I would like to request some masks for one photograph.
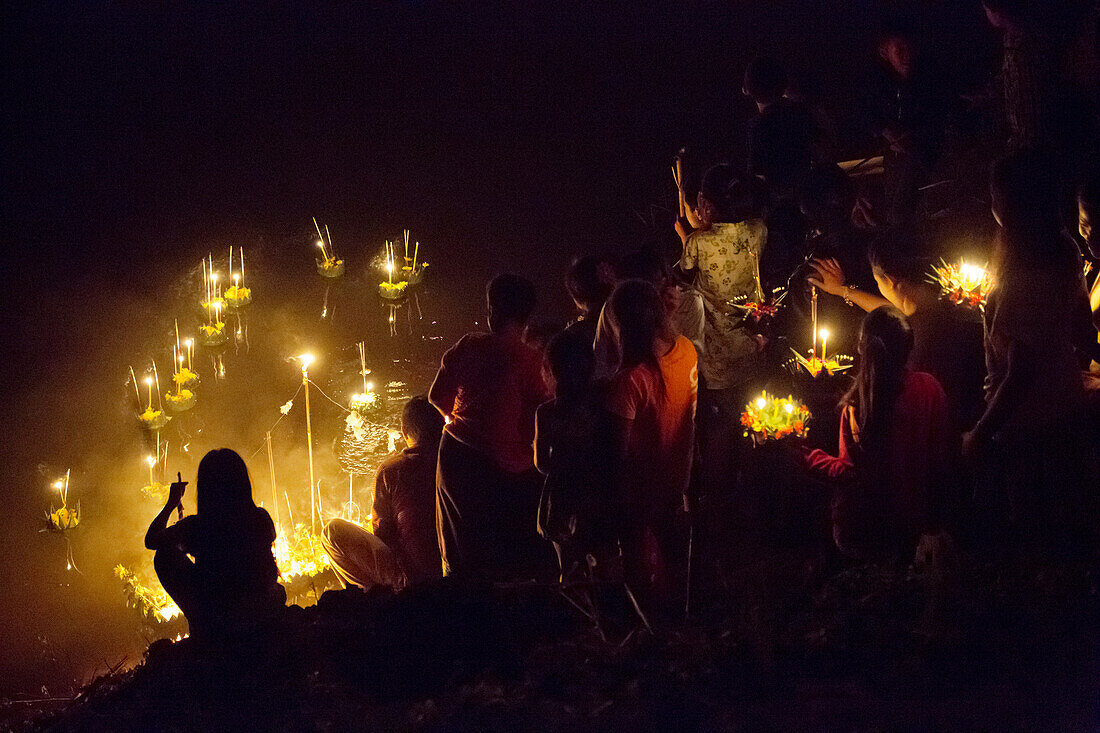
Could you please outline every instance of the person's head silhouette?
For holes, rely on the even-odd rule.
[[[197,475],[196,506],[197,514],[212,517],[225,514],[238,514],[254,506],[251,485],[246,465],[241,457],[234,450],[223,448],[209,451],[200,462]]]

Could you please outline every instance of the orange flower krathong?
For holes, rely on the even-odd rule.
[[[983,309],[987,295],[993,286],[993,278],[986,268],[961,261],[956,264],[941,260],[941,265],[932,267],[932,282],[938,284],[947,298],[953,303],[973,308]]]

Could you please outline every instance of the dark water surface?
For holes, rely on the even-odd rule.
[[[60,691],[106,665],[138,657],[146,642],[111,570],[119,562],[149,562],[140,537],[156,506],[141,496],[148,439],[137,426],[127,366],[142,372],[155,356],[166,387],[175,318],[186,336],[196,332],[201,257],[212,251],[222,273],[229,245],[246,247],[246,272],[256,300],[240,326],[248,341],[225,351],[225,379],[214,380],[211,356],[200,356],[200,405],[165,429],[174,456],[167,468],[193,478],[196,459],[213,446],[233,447],[248,459],[259,497],[270,491],[262,437],[301,380],[291,356],[309,349],[320,357],[310,375],[339,402],[358,389],[356,340],[365,340],[376,382],[397,380],[423,390],[443,348],[481,317],[481,287],[494,270],[517,269],[537,280],[547,317],[565,319],[570,307],[558,284],[575,251],[623,250],[668,233],[673,198],[667,163],[682,143],[723,156],[740,156],[750,107],[738,91],[745,62],[768,50],[799,67],[838,118],[866,74],[873,3],[787,1],[763,3],[345,3],[319,10],[303,4],[32,3],[5,7],[3,197],[3,471],[0,486],[0,693]],[[414,337],[389,338],[385,311],[374,292],[382,243],[408,227],[432,265]],[[941,30],[944,47],[993,49],[976,4],[929,2],[922,11],[925,28]],[[70,534],[80,574],[66,570],[63,538],[38,531],[53,495],[48,483],[71,467],[71,500],[82,504],[84,523]],[[274,434],[280,489],[305,491],[304,426],[298,406]],[[313,396],[319,474],[335,500],[345,490],[331,447],[344,428],[338,408]],[[328,292],[314,269],[310,216],[328,223],[348,274]],[[854,155],[867,141],[847,134],[841,143]]]

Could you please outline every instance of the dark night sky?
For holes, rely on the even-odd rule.
[[[478,310],[481,284],[496,269],[515,268],[534,274],[553,314],[566,312],[558,282],[572,252],[627,249],[651,236],[634,213],[673,203],[668,162],[684,142],[724,157],[741,155],[750,105],[738,92],[745,63],[763,50],[786,59],[842,124],[851,116],[843,111],[870,70],[869,39],[879,5],[867,1],[773,0],[750,2],[346,2],[315,7],[312,3],[50,2],[4,4],[2,235],[4,258],[3,432],[0,525],[5,549],[40,508],[29,483],[33,465],[69,442],[57,420],[73,397],[81,346],[104,327],[96,308],[110,293],[164,287],[213,245],[231,241],[259,248],[268,263],[308,261],[309,253],[286,243],[307,242],[310,215],[328,222],[350,262],[406,226],[434,249],[457,330]],[[904,3],[924,31],[937,34],[937,49],[963,78],[981,79],[997,49],[976,1],[930,0]],[[2,647],[26,653],[25,640],[44,630],[19,625],[50,617],[66,597],[28,598],[0,589],[12,616],[0,615]],[[14,584],[33,545],[0,559],[0,581]],[[844,136],[847,153],[866,151],[858,135]]]

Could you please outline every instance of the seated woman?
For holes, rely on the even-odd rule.
[[[616,464],[615,483],[622,508],[620,536],[624,568],[629,586],[638,594],[658,602],[668,600],[669,590],[666,563],[677,554],[673,531],[674,517],[688,488],[693,458],[694,424],[698,387],[697,359],[694,347],[686,337],[676,335],[668,325],[668,315],[659,290],[649,282],[628,279],[617,287],[605,308],[619,356],[619,368],[612,380],[608,407],[612,415]]]
[[[914,345],[909,358],[909,365],[913,370],[932,373],[946,394],[953,424],[960,432],[972,426],[984,409],[982,393],[985,371],[982,323],[975,312],[942,301],[937,287],[929,281],[930,263],[918,254],[920,244],[900,235],[890,235],[873,241],[867,255],[880,294],[867,292],[846,283],[845,274],[836,259],[818,259],[810,263],[816,275],[808,280],[824,292],[838,296],[867,311],[886,305],[893,305],[905,315],[913,333]]]
[[[864,320],[859,339],[860,367],[853,386],[843,401],[838,457],[816,449],[805,454],[810,468],[836,480],[831,505],[832,536],[837,547],[846,555],[863,558],[888,557],[911,557],[921,536],[936,534],[938,494],[948,463],[951,431],[944,392],[933,376],[906,367],[914,336],[903,314],[889,305],[872,310]]]
[[[154,568],[162,585],[186,616],[192,638],[219,638],[260,631],[275,621],[286,602],[285,589],[277,582],[279,574],[271,548],[277,536],[269,513],[254,504],[248,471],[242,458],[229,448],[209,451],[198,466],[196,513],[167,527],[171,515],[180,505],[187,483],[180,480],[171,485],[166,504],[150,525],[145,538],[146,548],[155,551]]]
[[[401,432],[408,448],[379,465],[375,481],[371,531],[344,519],[335,518],[324,527],[321,542],[345,588],[350,584],[367,589],[375,585],[386,585],[397,589],[443,576],[435,523],[435,484],[438,448],[444,425],[443,417],[422,395],[406,402],[401,419]]]

